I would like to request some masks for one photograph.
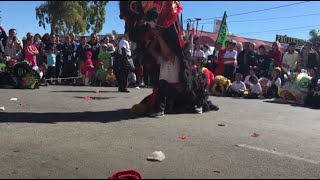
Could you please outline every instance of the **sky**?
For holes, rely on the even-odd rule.
[[[314,1],[308,2],[301,4],[271,10],[235,16],[230,15],[253,11],[280,6],[301,2],[301,1],[245,1],[234,1],[230,2],[226,1],[181,1],[183,9],[183,19],[193,18],[200,18],[204,19],[218,17],[222,17],[225,10],[229,16],[227,19],[229,31],[238,36],[269,41],[274,41],[277,34],[306,40],[309,39],[309,31],[312,29],[320,30],[320,2]],[[1,1],[0,6],[1,25],[7,30],[11,28],[17,29],[18,34],[18,38],[22,39],[28,32],[44,34],[50,32],[50,28],[45,30],[37,24],[35,12],[35,7],[39,6],[44,1],[23,1],[19,2]],[[120,33],[124,33],[124,21],[119,18],[119,12],[118,1],[109,1],[106,7],[106,21],[100,34],[107,34],[114,30]],[[202,26],[204,31],[213,32],[213,19],[209,20],[203,20],[199,21],[198,29],[201,30]],[[232,22],[233,21],[243,21],[245,20],[256,20],[258,21]],[[270,20],[257,20],[257,19],[274,18]],[[277,30],[270,32],[263,31]],[[309,16],[311,13],[316,15]],[[307,16],[299,16],[301,15],[309,15]],[[292,28],[300,28],[298,29],[290,29]],[[187,24],[184,21],[184,26]]]

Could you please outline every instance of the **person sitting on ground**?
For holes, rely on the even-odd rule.
[[[251,76],[250,76],[249,80],[251,85],[250,89],[249,94],[245,96],[245,98],[250,99],[257,99],[262,92],[262,88],[260,82],[259,84],[257,76],[253,75]]]
[[[278,91],[281,86],[281,77],[280,79],[281,73],[281,69],[282,68],[278,67],[273,71],[271,81],[268,82],[267,87],[267,92],[266,97],[269,98],[276,98],[280,97],[278,95]]]
[[[250,89],[251,85],[252,85],[250,81],[250,77],[258,75],[256,74],[257,70],[255,66],[254,67],[250,66],[250,71],[249,72],[250,74],[246,76],[244,82],[246,86],[247,89]]]
[[[117,82],[115,74],[113,72],[113,68],[111,67],[109,67],[107,71],[106,78],[105,77],[106,86],[110,87],[114,87],[117,86]]]
[[[270,64],[268,70],[267,77],[265,78],[270,78],[268,79],[272,78],[272,75],[275,68],[275,60],[274,59],[270,59]]]
[[[243,96],[245,91],[247,90],[244,82],[242,82],[243,76],[242,74],[238,73],[236,73],[235,79],[237,80],[233,82],[231,87],[228,91],[227,94],[232,97],[241,97]]]
[[[105,68],[104,67],[104,63],[101,61],[99,61],[98,64],[98,68],[96,72],[95,80],[95,84],[96,86],[100,86],[100,87],[104,85],[105,83],[107,73]]]

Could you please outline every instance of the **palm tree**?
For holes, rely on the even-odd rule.
[[[309,41],[311,41],[313,43],[319,41],[320,41],[320,38],[319,31],[318,31],[314,29],[312,29],[309,33],[310,37]]]

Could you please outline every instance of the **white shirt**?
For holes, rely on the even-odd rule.
[[[256,83],[258,84],[251,84],[251,93],[261,94],[260,93],[262,92],[262,88],[260,83]]]
[[[234,61],[227,61],[223,62],[226,64],[232,63],[230,64],[235,63],[236,63],[237,59],[237,51],[233,50],[234,51],[229,52],[231,51],[226,51],[225,55],[224,53],[224,58],[232,58],[236,60]]]
[[[249,80],[251,76],[252,75],[247,75],[245,78],[244,83],[247,85],[251,85],[251,82]]]
[[[234,81],[232,84],[233,91],[234,89],[236,92],[245,91],[246,89],[245,83],[241,81],[240,83],[237,83],[237,81]]]
[[[204,59],[205,55],[204,52],[201,50],[195,50],[194,53],[194,55],[192,56],[197,57],[203,57]]]
[[[299,53],[296,51],[295,51],[291,54],[288,52],[287,52],[283,55],[282,64],[290,65],[289,66],[291,71],[295,71],[297,67],[297,63],[299,59]]]
[[[174,61],[172,60],[164,61],[162,57],[159,57],[158,61],[157,62],[160,66],[160,71],[159,80],[165,80],[169,83],[179,83],[179,73],[180,69],[179,62],[177,57],[175,57]]]
[[[281,86],[281,79],[279,78],[277,78],[276,82],[275,80],[275,84],[279,89]],[[269,80],[267,84],[268,87],[271,87],[271,80]]]
[[[125,48],[126,52],[127,55],[130,56],[131,56],[131,51],[129,43],[126,39],[125,41],[125,38],[122,38],[119,43],[119,52],[120,54],[122,50],[121,50],[123,46]]]

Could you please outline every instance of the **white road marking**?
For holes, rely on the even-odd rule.
[[[309,163],[316,164],[316,165],[320,164],[320,162],[318,161],[313,160],[309,159],[307,159],[300,157],[292,155],[279,152],[267,149],[266,149],[259,147],[252,146],[244,144],[240,144],[236,146],[241,147],[242,147],[250,149],[258,150],[259,151],[266,152],[272,154],[278,155],[279,156],[286,157],[297,160],[302,161],[308,162]]]

